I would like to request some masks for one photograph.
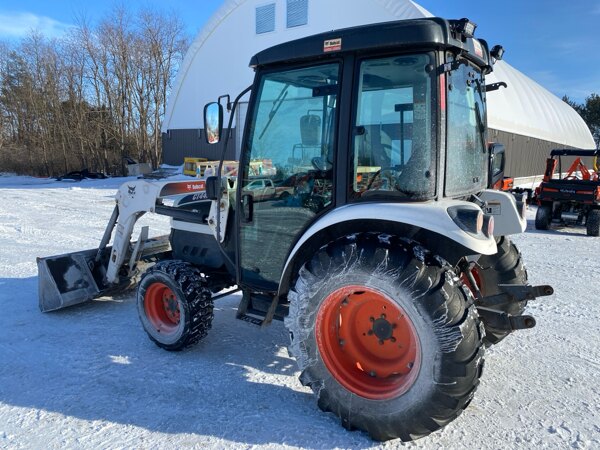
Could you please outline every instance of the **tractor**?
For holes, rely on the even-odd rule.
[[[299,366],[301,383],[311,388],[321,409],[338,416],[344,428],[363,430],[376,440],[400,439],[407,441],[423,437],[453,421],[471,401],[482,376],[485,349],[516,330],[534,327],[536,319],[523,313],[527,301],[553,293],[550,286],[529,286],[521,255],[508,236],[526,230],[525,205],[510,194],[489,188],[503,175],[494,161],[495,149],[487,145],[486,93],[503,83],[486,85],[485,78],[504,51],[474,37],[475,25],[468,20],[429,18],[368,25],[323,33],[266,49],[251,58],[255,81],[232,101],[226,96],[204,106],[204,125],[209,143],[229,145],[234,114],[241,99],[251,94],[237,176],[224,175],[222,162],[217,175],[184,182],[138,180],[126,183],[117,191],[116,206],[98,249],[38,259],[41,310],[50,311],[112,293],[138,282],[136,301],[141,324],[152,341],[169,352],[185,349],[205,337],[211,327],[214,301],[238,288],[242,293],[237,318],[264,328],[275,319],[283,320],[290,334],[289,350]],[[135,220],[147,212],[171,216],[171,235],[150,239],[144,227],[137,242],[131,240]],[[271,180],[285,195],[254,195],[255,180]],[[251,162],[262,161],[267,169],[257,171]],[[230,114],[227,128],[223,102]]]

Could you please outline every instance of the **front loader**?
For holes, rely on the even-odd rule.
[[[433,18],[385,23],[333,31],[270,48],[252,57],[251,66],[256,72],[254,84],[229,103],[230,121],[224,139],[226,148],[237,103],[250,92],[250,97],[238,173],[227,177],[221,164],[217,175],[196,181],[174,182],[135,181],[124,184],[117,193],[117,207],[98,250],[40,259],[40,307],[50,310],[89,300],[140,278],[136,299],[141,323],[152,341],[166,350],[181,350],[201,340],[212,326],[213,304],[225,288],[236,286],[242,293],[237,318],[263,327],[281,318],[291,335],[289,350],[299,364],[301,383],[313,390],[321,409],[337,415],[345,428],[365,430],[375,440],[399,438],[406,441],[425,436],[452,421],[468,406],[479,383],[485,349],[515,330],[534,327],[535,318],[523,314],[527,301],[553,293],[550,286],[530,286],[520,253],[507,236],[525,231],[525,205],[510,194],[487,188],[493,184],[495,150],[487,146],[486,93],[504,84],[485,85],[485,78],[504,51],[474,37],[475,25],[468,21]],[[151,241],[143,234],[135,243],[130,240],[135,221],[147,211],[172,216],[171,235]],[[223,106],[218,101],[205,106],[205,128],[209,143],[220,142],[223,132]],[[253,185],[277,186],[286,195],[256,195]]]

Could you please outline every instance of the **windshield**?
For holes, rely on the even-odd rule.
[[[435,177],[436,155],[433,149],[435,130],[432,119],[432,73],[433,54],[415,54],[364,60],[361,64],[358,91],[358,103],[354,131],[354,159],[351,191],[355,199],[392,196],[398,199],[421,199],[435,195]]]
[[[486,116],[485,86],[483,76],[479,69],[466,63],[460,65],[458,69],[448,73],[447,140],[446,173],[446,196],[453,196],[476,192],[484,188],[486,184],[487,162],[487,150],[485,142]]]

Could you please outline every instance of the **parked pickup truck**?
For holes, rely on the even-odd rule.
[[[265,178],[255,179],[249,182],[244,188],[244,193],[250,193],[253,197],[253,201],[261,201],[275,199],[284,199],[294,193],[294,188],[290,186],[276,186],[271,179]]]

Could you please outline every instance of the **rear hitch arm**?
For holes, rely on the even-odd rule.
[[[477,309],[480,317],[486,326],[494,329],[510,331],[521,329],[527,329],[532,328],[536,325],[536,321],[534,317],[529,315],[513,316],[508,313],[484,307],[478,307]]]
[[[494,308],[504,305],[529,300],[534,300],[538,297],[551,295],[555,292],[552,287],[548,285],[541,285],[537,286],[525,285],[498,284],[502,293],[491,296],[479,298],[477,308],[479,315],[486,326],[495,329],[509,331],[532,328],[536,325],[536,321],[534,317],[529,315],[523,315],[515,316]]]
[[[524,301],[527,300],[535,300],[537,297],[553,295],[554,291],[552,287],[548,285],[541,285],[537,286],[525,285],[499,284],[498,286],[502,293],[486,297],[482,297],[478,299],[478,303],[484,307],[494,307],[511,303]]]

